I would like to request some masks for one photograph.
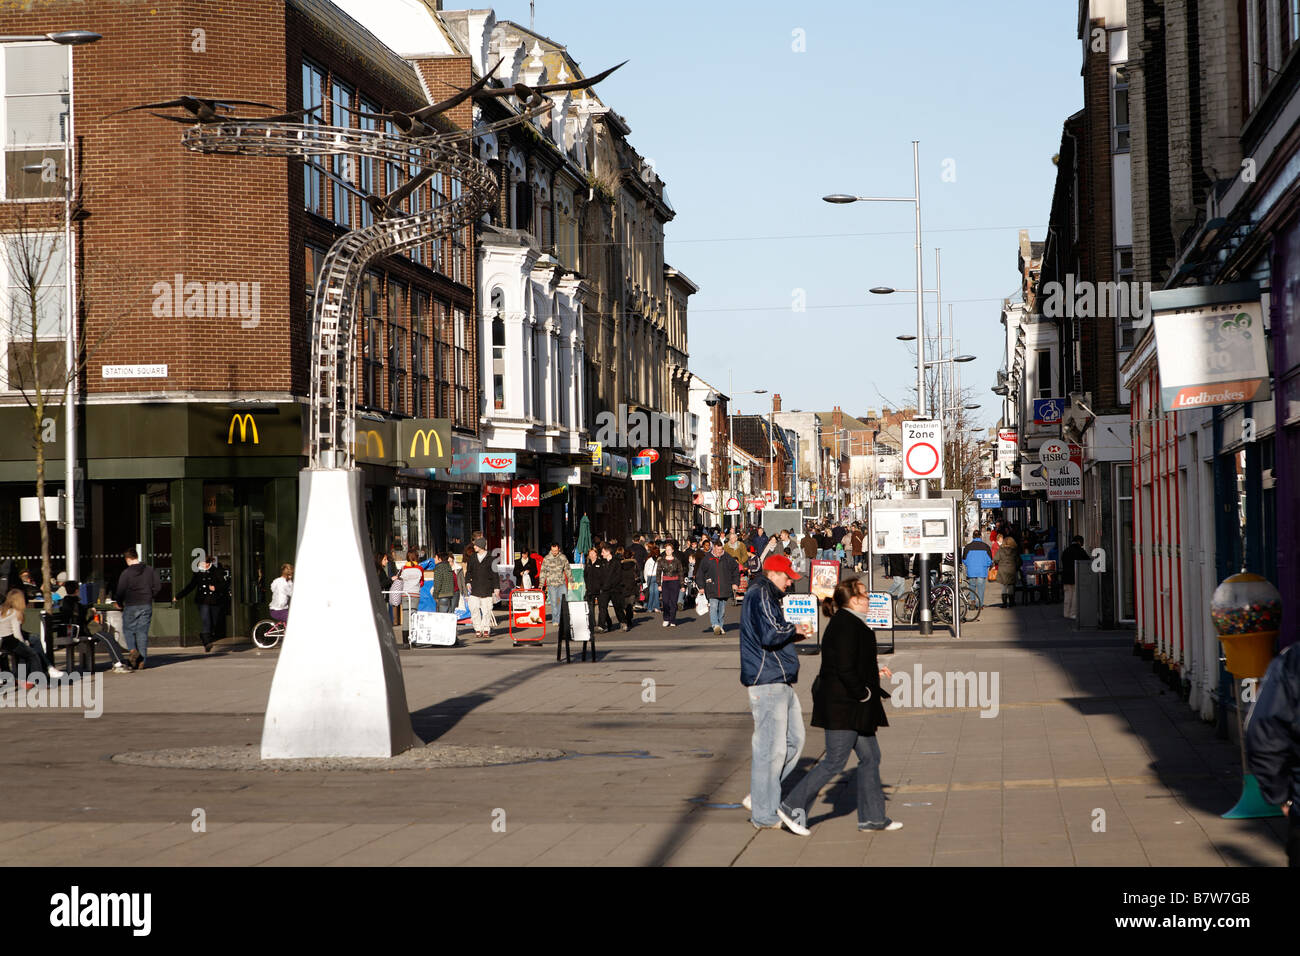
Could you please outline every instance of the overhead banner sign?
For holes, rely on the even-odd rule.
[[[1021,465],[1021,490],[1026,491],[1041,491],[1048,489],[1047,468],[1040,464],[1026,463]]]
[[[637,456],[632,458],[631,463],[631,480],[636,481],[649,481],[651,477],[651,469],[653,462],[651,458],[647,456]]]
[[[1033,399],[1034,424],[1039,425],[1052,425],[1061,423],[1065,402],[1060,398]]]
[[[519,483],[512,486],[512,506],[517,507],[538,507],[540,499],[540,486],[535,483]]]
[[[451,421],[447,419],[404,419],[397,422],[398,440],[401,452],[394,457],[406,460],[410,468],[438,468],[450,466],[452,458]]]
[[[1158,309],[1159,293],[1152,293],[1153,319],[1161,384],[1162,410],[1177,411],[1218,405],[1267,400],[1270,396],[1268,359],[1260,300],[1211,304],[1164,311]]]
[[[974,494],[982,509],[993,509],[1001,507],[1001,499],[997,489],[975,489]]]
[[[943,439],[941,422],[934,420],[903,420],[902,424],[903,456],[903,478],[908,479],[930,479],[941,478],[943,474]]]
[[[516,452],[487,452],[477,456],[479,474],[499,474],[504,473],[513,474],[516,469]]]
[[[1047,496],[1049,500],[1075,500],[1083,498],[1082,472],[1079,466],[1071,461],[1066,461],[1063,465],[1047,474]]]

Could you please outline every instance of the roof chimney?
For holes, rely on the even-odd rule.
[[[779,413],[782,409],[780,393],[774,393],[772,400],[772,409],[773,413]]]

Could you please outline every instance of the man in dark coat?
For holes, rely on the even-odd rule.
[[[723,635],[726,603],[734,595],[734,589],[740,583],[740,571],[735,559],[719,544],[715,544],[710,554],[697,560],[696,579],[709,602],[710,628],[715,635]]]
[[[597,595],[601,626],[606,631],[614,630],[608,611],[610,603],[614,603],[615,615],[622,630],[627,631],[629,627],[625,619],[623,600],[623,574],[618,562],[614,558],[614,550],[612,545],[607,542],[601,545],[600,555],[604,565],[600,574],[600,588]]]
[[[193,591],[200,616],[200,639],[206,653],[211,651],[212,643],[225,637],[224,619],[227,605],[231,595],[231,575],[229,570],[217,564],[216,560],[208,560],[201,563],[188,584],[176,594],[172,601],[173,606]]]
[[[1083,545],[1083,537],[1077,535],[1072,538],[1070,546],[1063,552],[1060,563],[1060,571],[1063,590],[1064,618],[1077,619],[1076,561],[1087,561],[1092,557]]]

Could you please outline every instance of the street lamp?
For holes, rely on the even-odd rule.
[[[66,30],[37,35],[0,37],[0,43],[51,41],[67,48],[68,82],[68,118],[65,136],[64,197],[65,201],[64,244],[65,266],[65,318],[67,325],[65,337],[65,465],[64,488],[66,569],[68,580],[80,583],[77,527],[75,517],[75,483],[77,431],[76,412],[77,377],[76,368],[77,344],[77,318],[75,304],[76,256],[72,246],[73,200],[76,180],[75,167],[75,150],[73,48],[97,42],[102,35],[86,30]],[[25,172],[43,172],[43,167],[38,165],[35,169],[24,167]]]
[[[836,204],[845,204],[853,202],[908,202],[914,205],[916,289],[924,290],[923,272],[919,160],[919,141],[913,141],[914,197],[864,197],[845,194],[832,194],[823,197],[824,201]],[[925,394],[924,390],[925,360],[925,333],[923,295],[919,293],[916,297],[916,329],[918,352],[917,368],[918,418],[925,418]],[[919,633],[927,637],[932,631],[928,561],[925,552],[919,555],[920,568]],[[920,480],[920,498],[925,499],[929,497],[928,481]]]

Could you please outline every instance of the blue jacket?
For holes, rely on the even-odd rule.
[[[747,591],[742,604],[740,633],[741,683],[746,686],[777,683],[796,684],[799,668],[799,657],[793,642],[799,637],[795,625],[786,621],[781,604],[782,592],[763,574],[757,574]]]
[[[987,543],[981,539],[972,541],[966,546],[963,556],[963,562],[967,576],[971,578],[987,578],[988,572],[993,563],[992,553]]]
[[[1300,653],[1294,645],[1286,649],[1271,662],[1259,687],[1259,695],[1246,727],[1245,746],[1248,770],[1256,776],[1261,793],[1268,803],[1275,805],[1300,798]],[[1299,811],[1293,806],[1291,815]]]

